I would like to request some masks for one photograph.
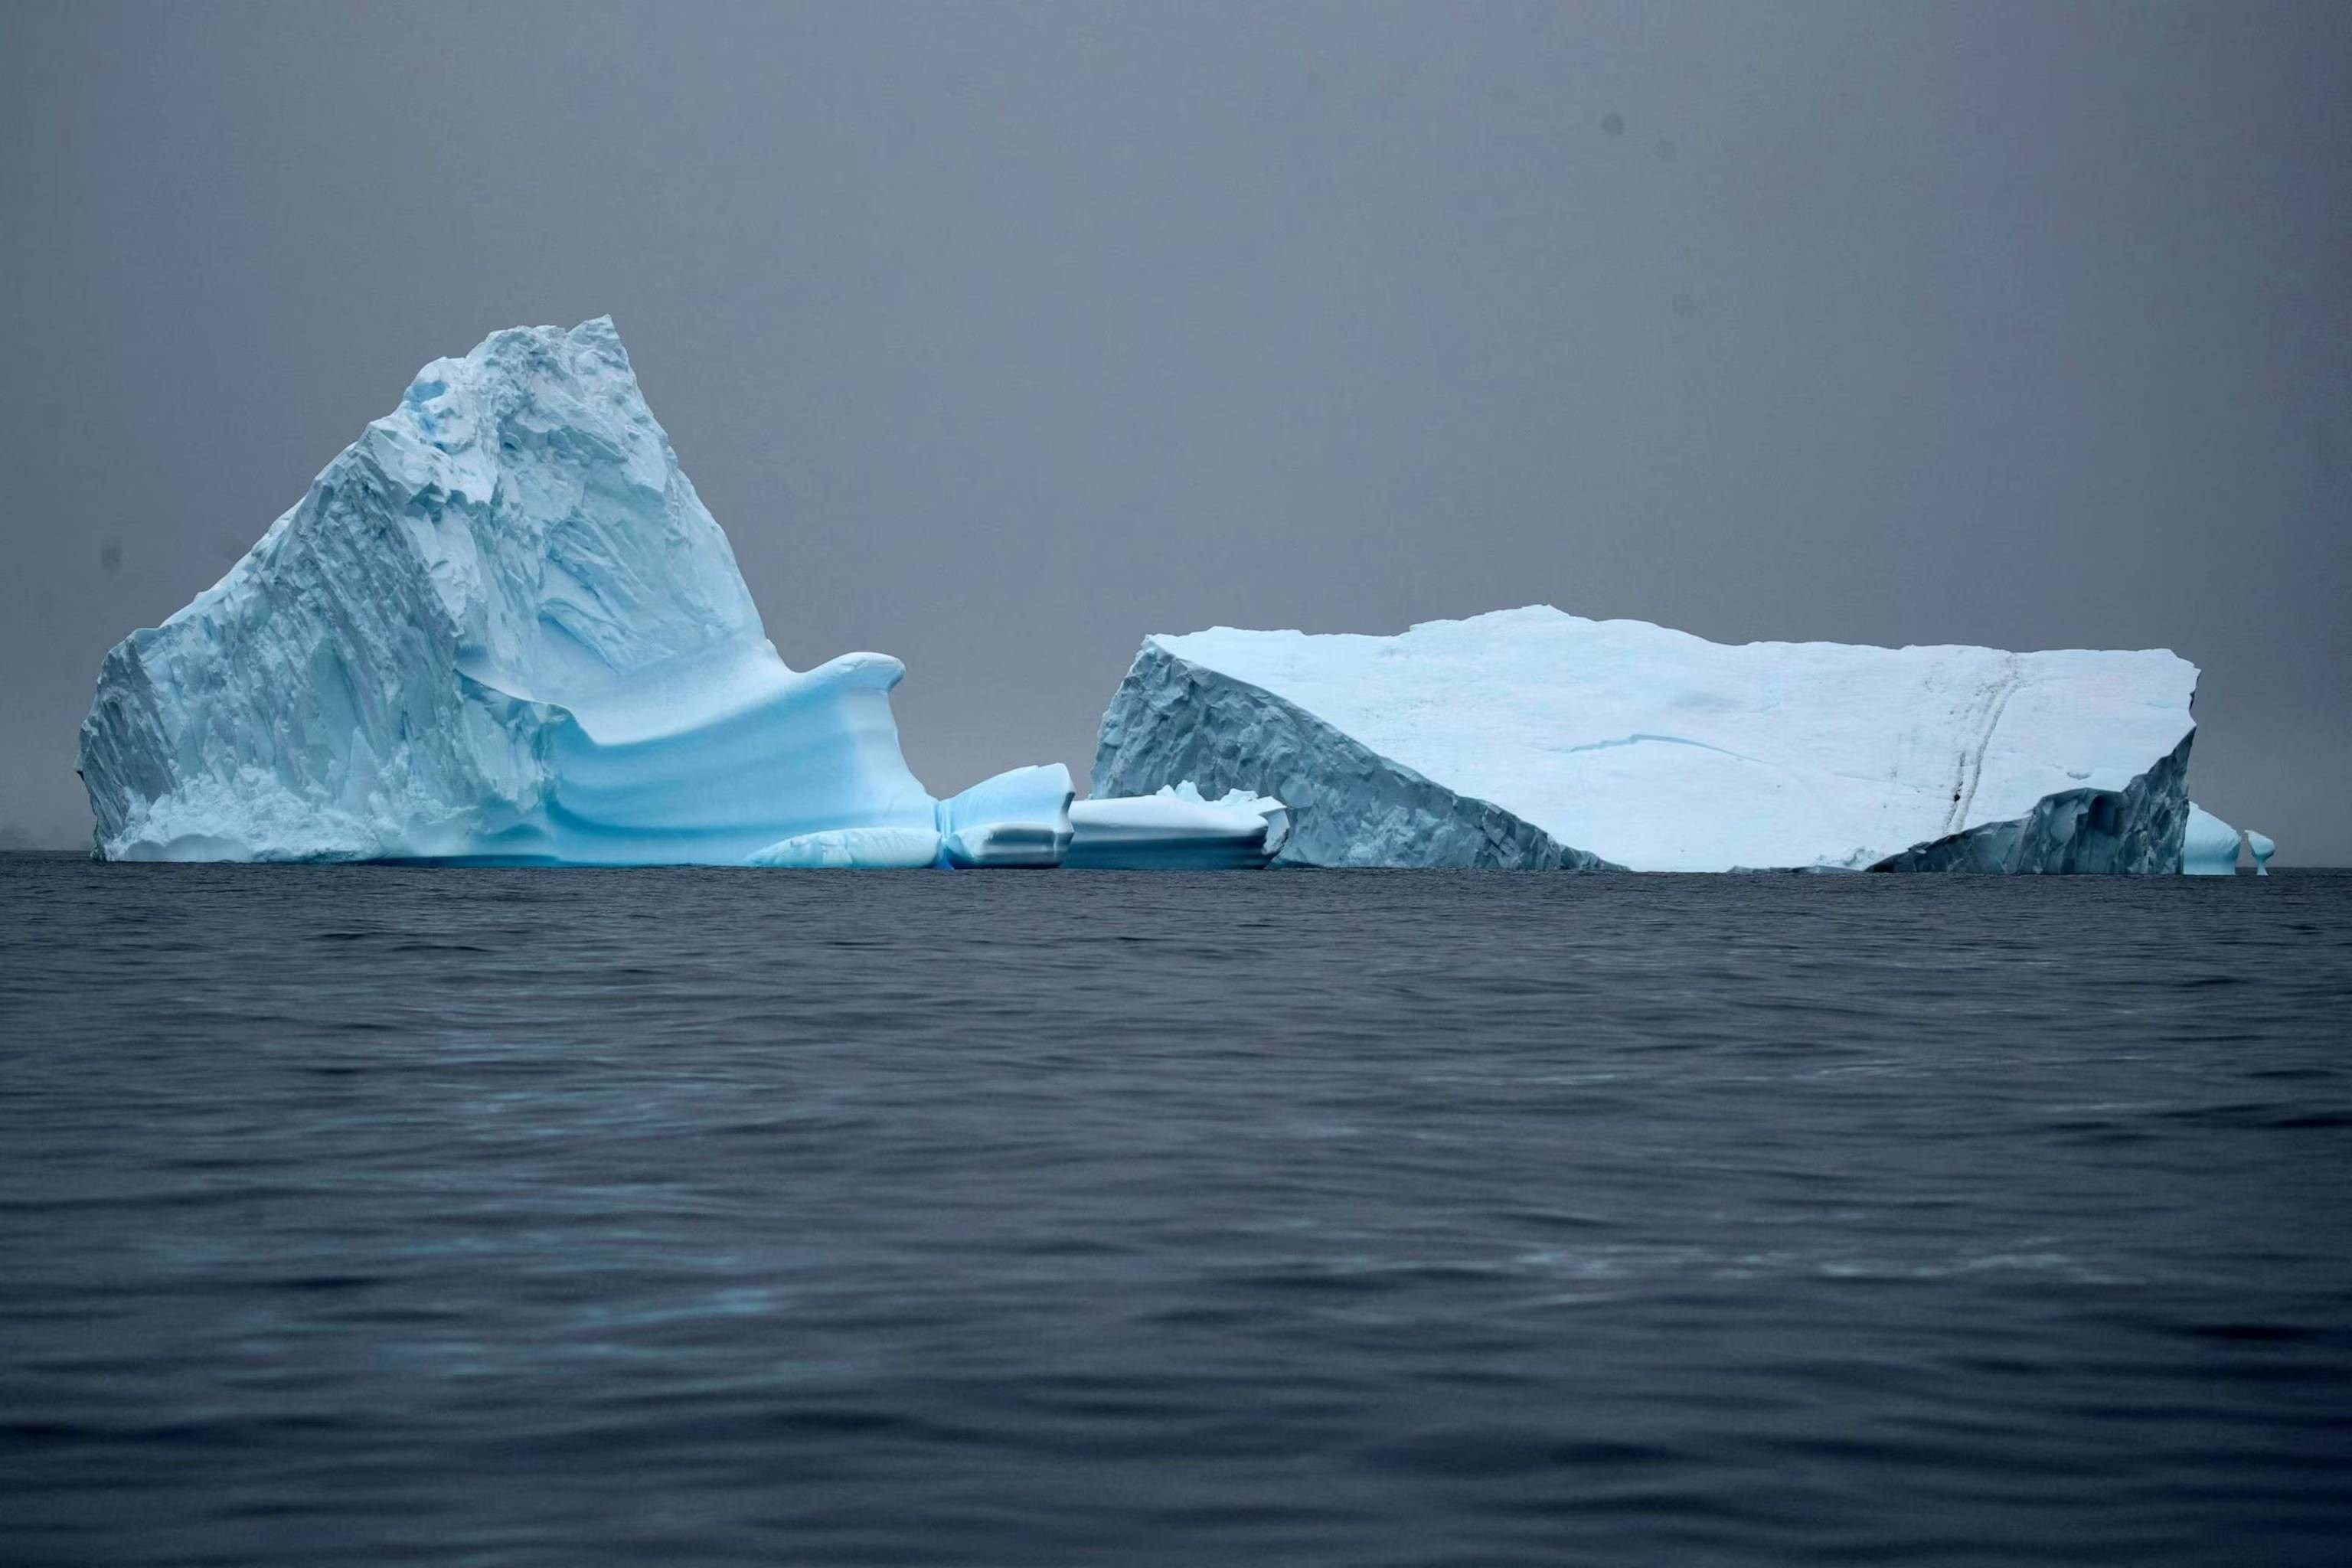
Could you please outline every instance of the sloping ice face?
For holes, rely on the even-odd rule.
[[[724,534],[697,496],[643,398],[612,321],[601,318],[571,329],[512,329],[421,372],[394,413],[370,425],[220,582],[157,627],[136,632],[108,654],[81,736],[79,766],[95,812],[97,853],[123,859],[443,858],[588,863],[740,863],[780,841],[850,828],[940,835],[941,810],[904,763],[887,699],[904,667],[884,654],[851,653],[805,673],[788,668],[770,643]],[[1057,768],[1018,771],[989,797],[1018,821],[1066,822],[1069,777]]]
[[[1543,605],[1418,626],[1396,637],[1218,629],[1148,638],[1103,719],[1091,783],[1095,795],[1139,795],[1189,777],[1204,791],[1240,788],[1284,799],[1293,820],[1280,860],[1304,864],[1722,870],[1739,868],[2176,871],[2180,864],[2195,668],[2167,651],[2009,653],[1965,647],[1885,648],[1822,643],[1723,645],[1643,622],[1588,620]]]

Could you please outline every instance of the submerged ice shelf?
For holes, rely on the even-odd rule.
[[[1822,643],[1727,646],[1639,621],[1591,621],[1541,605],[1378,637],[1218,629],[1147,638],[1102,720],[1091,784],[1096,795],[1139,795],[1180,780],[1276,796],[1288,804],[1291,827],[1278,859],[1295,864],[1718,870],[1743,868],[2173,871],[2180,868],[2195,668],[2167,651],[2017,653],[1964,647],[1887,648]]]
[[[601,318],[575,327],[509,330],[420,372],[394,413],[373,423],[222,580],[157,627],[133,633],[106,657],[79,762],[96,817],[96,850],[110,859],[287,859],[417,858],[585,863],[907,864],[928,843],[922,863],[1033,864],[1067,843],[1070,777],[1060,765],[1019,770],[936,803],[904,763],[887,698],[905,668],[887,655],[853,652],[804,673],[789,669],[769,641],[723,532],[702,505],[643,398],[614,324]]]
[[[2267,867],[2275,851],[2275,842],[2264,834],[2250,829],[2246,831],[2247,849],[2254,860],[2257,876],[2268,876]]]

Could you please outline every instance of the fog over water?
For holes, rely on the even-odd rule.
[[[615,316],[648,395],[794,666],[866,647],[907,659],[898,710],[910,762],[936,791],[1027,761],[1087,762],[1095,721],[1143,634],[1223,624],[1370,631],[1530,602],[1655,620],[1716,637],[2173,647],[2204,668],[2194,792],[2212,810],[2279,837],[2282,863],[2351,859],[2352,664],[2352,8],[2331,5],[1867,5],[119,6],[0,5],[0,844],[85,839],[73,739],[104,649],[209,585],[424,364],[503,326]]]

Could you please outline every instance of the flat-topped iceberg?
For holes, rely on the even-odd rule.
[[[2195,668],[2167,651],[2015,653],[1964,646],[1889,648],[1822,643],[1724,645],[1638,621],[1591,621],[1541,605],[1419,626],[1395,637],[1217,629],[1147,638],[1102,720],[1091,782],[1095,796],[1143,795],[1180,780],[1280,797],[1291,818],[1280,861],[1316,865],[1504,867],[1706,871],[1748,868],[2171,872],[2180,868]]]
[[[646,404],[611,321],[512,330],[421,372],[394,413],[372,424],[222,580],[158,627],[135,632],[106,657],[79,750],[100,855],[110,858],[278,859],[416,858],[597,863],[906,864],[914,859],[997,864],[1066,839],[1070,779],[1063,767],[1019,770],[943,804],[933,801],[903,762],[887,695],[905,672],[894,658],[853,652],[804,673],[787,668],[768,638],[724,534],[699,500]],[[990,823],[1018,826],[998,855]]]

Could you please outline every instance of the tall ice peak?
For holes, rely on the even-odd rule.
[[[107,655],[82,735],[80,766],[97,819],[96,849],[108,858],[238,858],[442,857],[556,860],[733,862],[800,834],[881,827],[936,831],[938,807],[904,765],[887,698],[904,668],[886,655],[852,654],[800,675],[776,656],[722,531],[700,501],[643,397],[609,317],[573,328],[514,328],[419,372],[394,412],[372,423],[220,582],[157,627],[136,632]]]

